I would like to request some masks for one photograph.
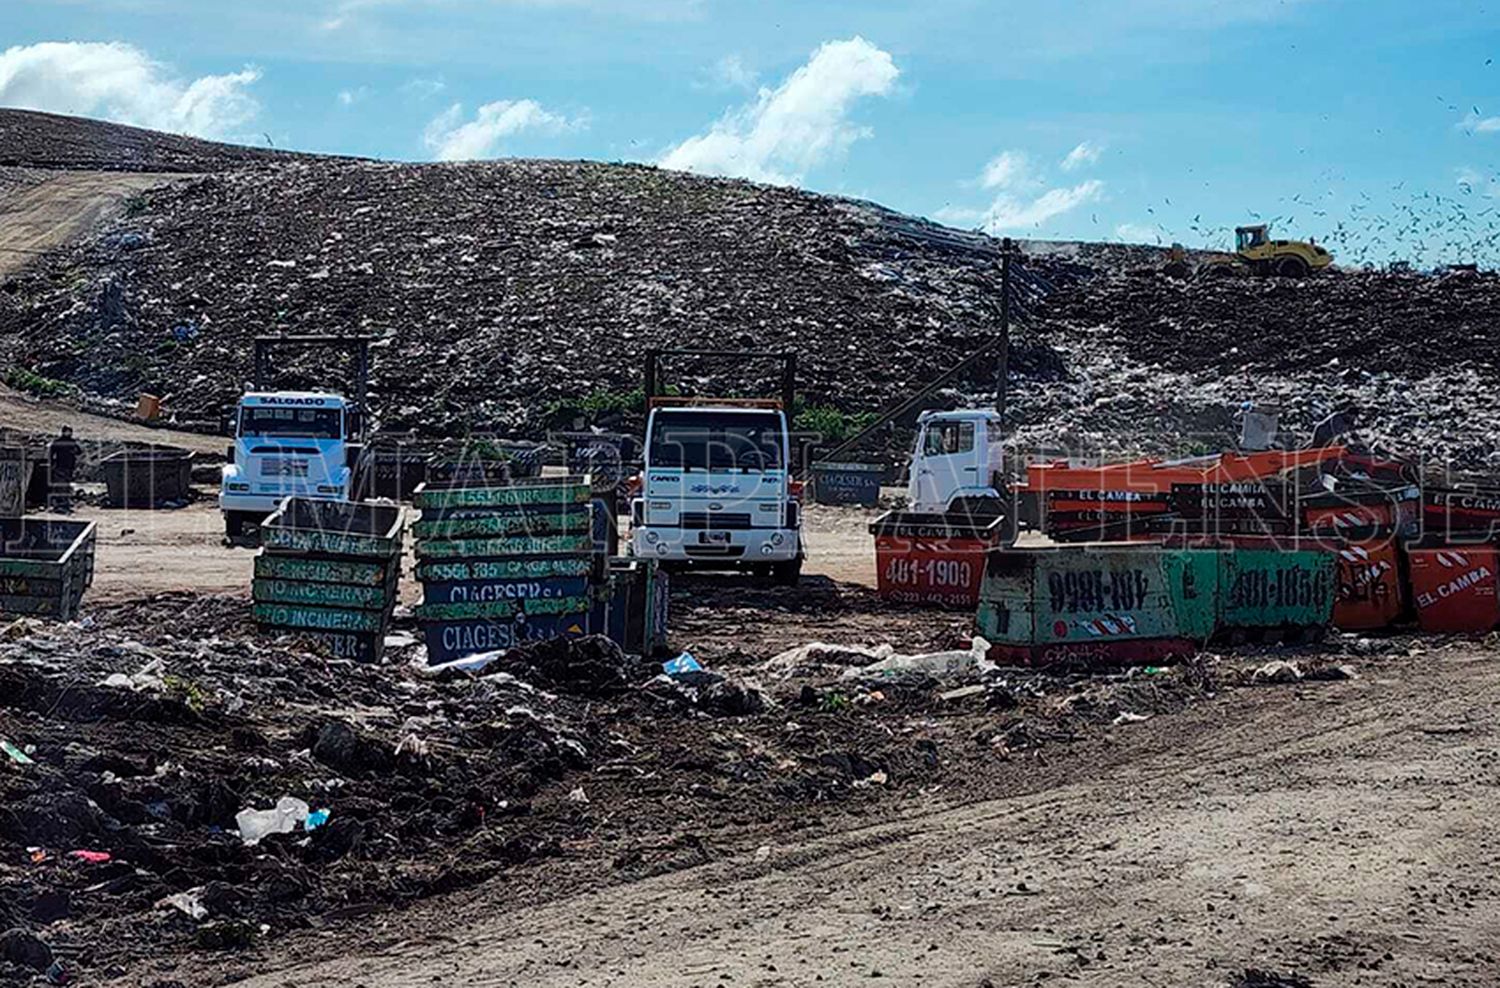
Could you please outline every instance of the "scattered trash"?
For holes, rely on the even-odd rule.
[[[1359,679],[1359,674],[1353,666],[1346,664],[1338,665],[1322,665],[1310,667],[1303,672],[1303,679],[1310,681],[1341,681]]]
[[[1112,720],[1112,726],[1118,726],[1123,724],[1136,723],[1142,722],[1148,720],[1150,716],[1129,712],[1121,712]]]
[[[589,799],[583,787],[579,786],[571,790],[568,794],[568,801],[580,804],[585,804],[589,803]]]
[[[438,665],[425,665],[425,655],[414,659],[412,664],[419,674],[426,678],[441,679],[457,673],[478,673],[505,656],[505,652],[501,650],[478,653]]]
[[[940,693],[938,697],[941,701],[949,702],[986,693],[987,687],[981,684],[974,684],[957,688]]]
[[[98,684],[103,687],[128,689],[137,692],[147,691],[160,692],[165,690],[165,681],[163,677],[164,663],[159,657],[150,661],[137,672],[131,675],[116,673],[110,675]]]
[[[851,784],[856,788],[864,788],[872,786],[882,786],[886,784],[888,780],[888,774],[883,770],[877,770],[866,777],[861,779],[856,780]]]
[[[1303,678],[1303,674],[1296,664],[1282,660],[1273,660],[1263,665],[1254,672],[1252,682],[1259,684],[1283,684],[1300,682]]]
[[[845,678],[897,678],[912,674],[926,675],[941,678],[952,678],[972,674],[981,674],[996,669],[996,665],[986,659],[991,644],[981,637],[975,636],[969,649],[945,651],[910,655],[892,654],[885,658],[863,666],[852,667],[844,673]]]
[[[34,760],[23,751],[8,740],[0,739],[0,752],[2,752],[17,764],[25,766],[34,764]]]
[[[112,859],[112,854],[105,852],[86,850],[74,850],[67,853],[67,857],[91,864],[102,864],[109,863]]]
[[[310,832],[326,824],[331,817],[331,811],[327,809],[319,809],[309,813],[303,822],[304,830]]]
[[[704,671],[702,666],[690,652],[685,651],[677,657],[662,664],[663,673],[669,676],[676,677],[684,673]]]
[[[160,909],[169,908],[174,908],[196,921],[202,921],[208,917],[209,911],[202,901],[203,887],[198,887],[189,890],[164,897],[156,902],[156,908]]]
[[[267,836],[280,833],[290,833],[309,818],[310,808],[306,802],[290,796],[282,796],[273,809],[261,810],[247,808],[239,812],[235,818],[241,840],[247,846],[254,846]]]

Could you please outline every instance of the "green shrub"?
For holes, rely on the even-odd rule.
[[[66,382],[45,377],[22,367],[14,366],[7,371],[4,379],[6,384],[15,389],[40,397],[56,397],[67,394],[72,390],[72,386]]]

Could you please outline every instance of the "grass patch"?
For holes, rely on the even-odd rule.
[[[6,384],[15,389],[38,397],[49,398],[60,397],[73,391],[72,385],[66,382],[46,377],[19,366],[13,366],[6,373],[4,379]]]

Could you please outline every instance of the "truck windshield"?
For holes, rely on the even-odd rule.
[[[779,470],[783,464],[783,433],[781,416],[775,413],[723,413],[690,411],[678,412],[657,413],[648,452],[648,465],[652,467],[709,470]]]
[[[325,439],[341,438],[341,412],[337,409],[315,408],[290,408],[255,406],[241,409],[239,436],[271,436]]]

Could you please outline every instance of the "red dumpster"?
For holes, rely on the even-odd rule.
[[[1007,518],[894,511],[879,516],[869,527],[876,541],[877,589],[879,596],[890,601],[969,609],[977,608],[987,552],[1003,544]]]
[[[1442,545],[1408,549],[1411,585],[1419,624],[1424,631],[1443,633],[1484,633],[1500,625],[1500,597],[1497,593],[1497,564],[1500,560],[1500,549],[1493,545]]]
[[[1337,548],[1337,591],[1333,615],[1333,626],[1345,630],[1368,630],[1388,627],[1400,620],[1406,609],[1406,587],[1401,577],[1399,551],[1395,542],[1387,539],[1367,542],[1352,542]]]

